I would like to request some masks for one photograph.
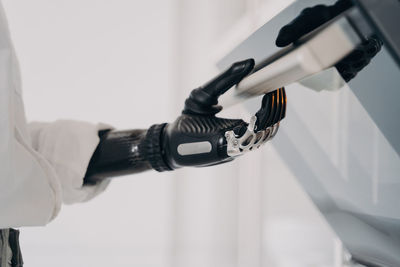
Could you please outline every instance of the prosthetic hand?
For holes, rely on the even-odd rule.
[[[328,21],[342,13],[348,9],[353,5],[351,0],[340,0],[331,6],[319,5],[309,8],[304,9],[295,19],[281,29],[276,40],[276,45],[279,47],[283,47],[297,41],[300,38],[304,35],[312,31]],[[380,51],[383,44],[381,40],[375,36],[366,40],[360,45],[355,50],[336,65],[337,69],[345,81],[348,82],[356,76],[356,74],[369,64],[370,60]]]
[[[182,114],[172,123],[157,124],[152,126],[147,130],[109,131],[101,133],[101,140],[90,162],[84,183],[95,183],[97,180],[119,175],[130,174],[152,169],[159,171],[167,171],[186,166],[208,166],[227,162],[244,153],[257,149],[273,137],[277,133],[280,121],[285,117],[286,105],[286,97],[284,87],[263,96],[260,110],[251,118],[249,124],[239,119],[225,119],[214,116],[223,109],[218,104],[218,97],[250,73],[254,66],[254,60],[250,59],[235,63],[227,70],[203,86],[193,90],[186,100]]]

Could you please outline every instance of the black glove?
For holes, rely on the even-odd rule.
[[[254,60],[250,59],[235,63],[226,71],[203,86],[192,91],[190,95],[186,100],[182,114],[172,123],[152,126],[149,130],[147,136],[147,155],[153,168],[159,171],[170,170],[185,166],[208,166],[226,162],[243,153],[257,148],[275,135],[280,121],[285,117],[286,99],[284,88],[279,89],[264,96],[260,110],[252,118],[249,124],[239,119],[226,119],[217,117],[214,115],[223,109],[218,104],[218,97],[249,74],[254,66]]]
[[[352,2],[349,0],[340,0],[331,6],[319,5],[309,8],[304,9],[301,14],[288,24],[281,28],[281,29],[276,40],[276,45],[279,47],[283,47],[295,42],[304,35],[312,31],[328,21],[352,7]],[[336,65],[337,69],[345,81],[348,82],[356,76],[356,74],[369,64],[370,60],[379,52],[383,44],[381,40],[375,36],[373,36],[358,46],[355,50]]]

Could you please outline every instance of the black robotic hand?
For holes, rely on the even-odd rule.
[[[244,153],[258,148],[274,136],[278,129],[280,121],[285,117],[286,105],[286,97],[284,87],[263,96],[260,110],[251,118],[249,124],[239,119],[225,119],[214,116],[223,109],[218,104],[218,98],[252,71],[254,64],[254,60],[250,59],[235,63],[227,70],[203,86],[192,91],[190,95],[186,100],[182,114],[172,123],[155,124],[148,129],[118,130],[106,130],[99,133],[100,141],[90,161],[84,180],[84,184],[94,184],[100,181],[111,177],[137,173],[152,169],[159,171],[167,171],[186,166],[208,166],[226,162]]]
[[[258,148],[277,133],[279,122],[285,117],[286,103],[285,89],[281,88],[264,96],[260,110],[251,118],[249,124],[239,119],[225,119],[214,116],[223,108],[218,105],[218,97],[250,73],[254,66],[254,60],[250,59],[240,62],[234,63],[229,69],[201,87],[193,90],[187,99],[182,113],[173,123],[161,125],[155,125],[150,128],[148,134],[148,140],[154,140],[147,144],[156,144],[155,140],[159,137],[160,145],[156,145],[157,150],[153,151],[149,145],[147,150],[149,155],[156,155],[150,162],[154,169],[160,171],[174,169],[185,166],[209,166],[232,160],[233,158],[246,152]]]
[[[353,5],[351,0],[340,0],[331,6],[319,5],[309,8],[304,9],[301,14],[288,24],[281,28],[281,29],[276,40],[276,45],[279,47],[283,47],[295,42],[304,35],[312,31],[328,21],[342,13],[348,9]],[[356,76],[356,74],[369,64],[370,60],[380,51],[383,44],[381,40],[377,37],[373,36],[358,46],[355,50],[336,65],[337,69],[345,81],[348,82]]]

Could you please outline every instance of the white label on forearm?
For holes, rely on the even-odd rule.
[[[211,152],[212,148],[212,147],[211,143],[207,141],[202,141],[204,142],[197,142],[180,144],[177,148],[178,153],[182,156],[198,154],[207,153]]]

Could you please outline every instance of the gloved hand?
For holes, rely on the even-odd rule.
[[[146,155],[154,169],[159,171],[170,170],[185,166],[209,166],[232,160],[234,157],[258,148],[276,134],[280,121],[285,117],[286,105],[286,97],[284,87],[264,95],[260,110],[250,120],[249,124],[240,119],[229,119],[221,118],[214,116],[223,109],[218,104],[218,97],[249,74],[254,66],[254,59],[249,59],[244,61],[235,63],[226,71],[201,87],[194,89],[186,100],[183,112],[174,122],[169,124],[153,125],[148,131],[146,139]]]
[[[331,6],[319,5],[309,8],[304,9],[293,21],[281,28],[281,29],[276,40],[276,45],[279,47],[283,47],[295,42],[304,35],[312,31],[343,12],[353,6],[351,0],[340,0]],[[355,50],[336,65],[337,69],[345,81],[348,82],[356,76],[356,74],[369,64],[370,60],[380,51],[383,44],[379,37],[373,36],[358,46]]]

